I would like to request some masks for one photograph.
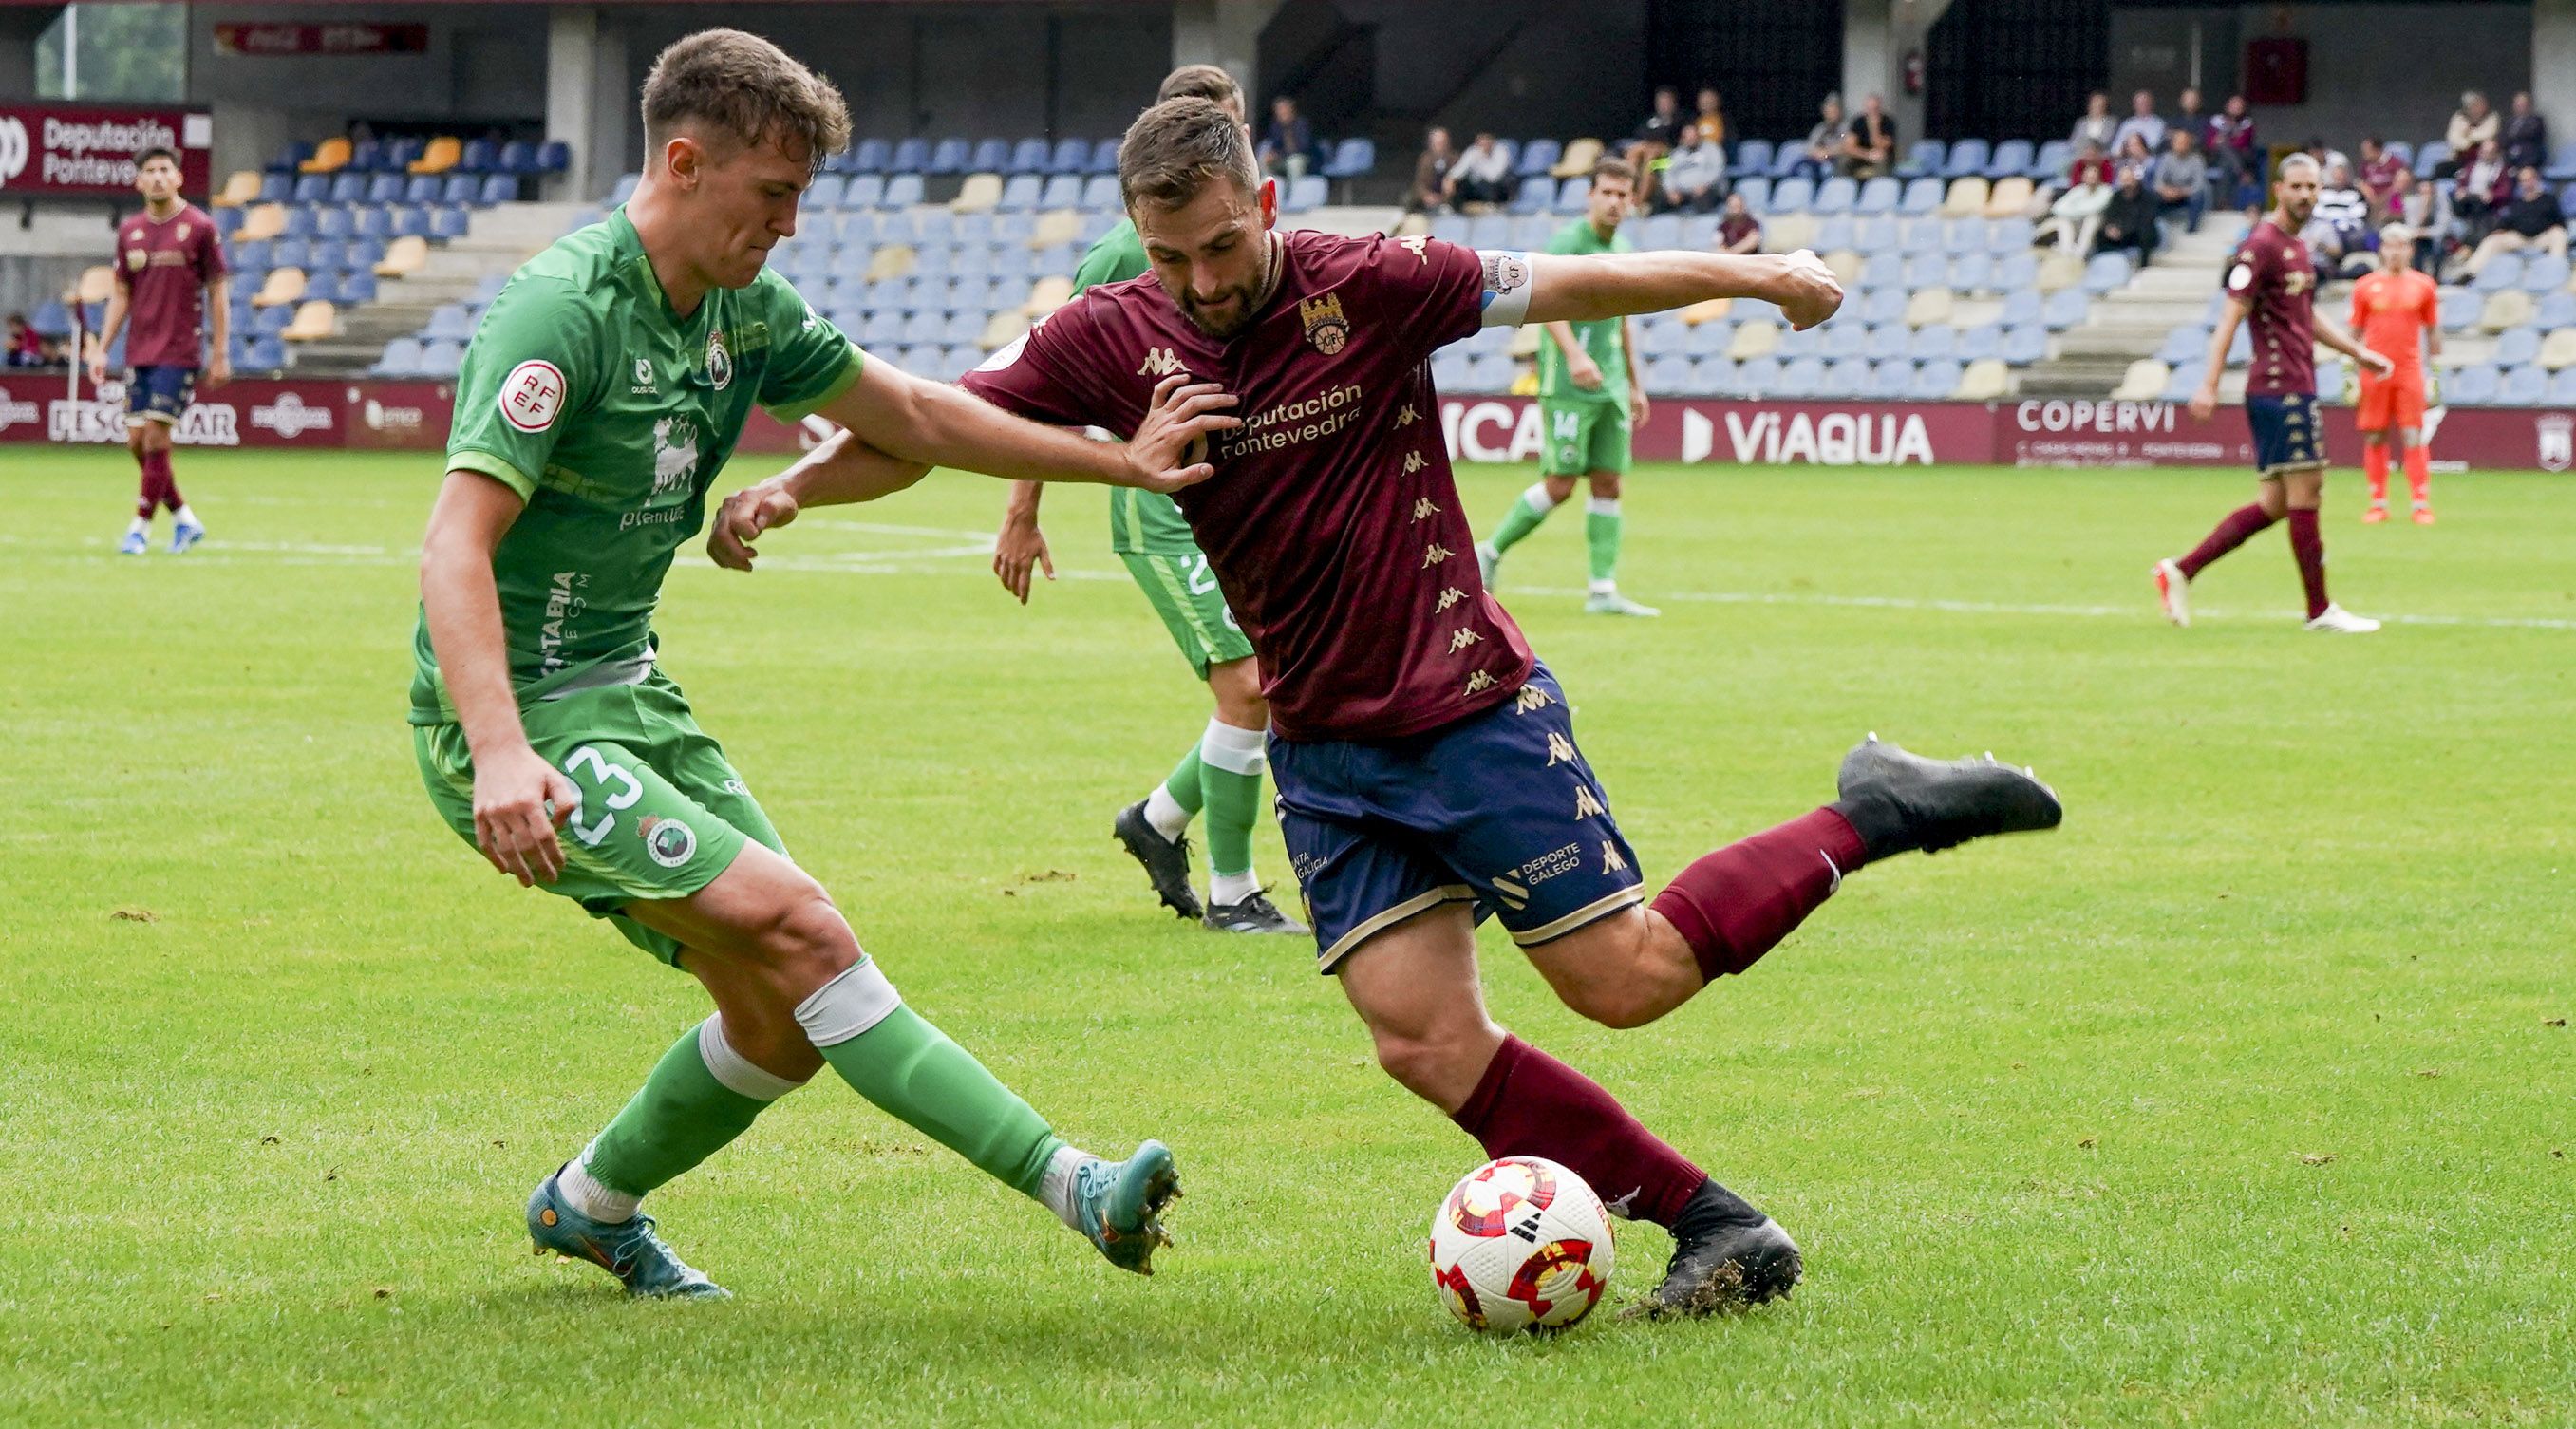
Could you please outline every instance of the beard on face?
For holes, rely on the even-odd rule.
[[[1250,282],[1228,288],[1216,295],[1213,304],[1227,309],[1222,317],[1212,317],[1205,302],[1185,286],[1172,294],[1185,317],[1206,336],[1221,340],[1235,336],[1250,325],[1256,309],[1268,287],[1277,255],[1275,246],[1264,238],[1263,263]]]

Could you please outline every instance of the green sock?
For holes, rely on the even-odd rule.
[[[1164,782],[1163,787],[1177,804],[1192,818],[1198,817],[1203,805],[1202,783],[1203,777],[1201,753],[1198,745],[1193,744]]]
[[[1591,580],[1597,589],[1614,585],[1624,521],[1617,498],[1593,498],[1589,503],[1586,524]]]
[[[1528,487],[1517,500],[1486,544],[1498,553],[1507,550],[1537,529],[1557,503],[1548,493],[1544,481]]]
[[[1035,1198],[1050,1159],[1065,1144],[1024,1100],[1001,1084],[977,1059],[899,1001],[872,963],[863,962],[800,1004],[796,1014],[830,1066],[860,1095],[895,1117],[955,1151],[989,1175]],[[847,1027],[863,1023],[866,1029],[847,1036]]]
[[[644,1085],[593,1142],[580,1160],[592,1179],[611,1191],[639,1197],[695,1167],[741,1134],[770,1103],[795,1085],[750,1065],[722,1043],[717,1021],[713,1019],[683,1035],[663,1056]],[[710,1065],[726,1066],[734,1087],[719,1079]],[[701,1038],[711,1036],[715,1042],[702,1050]]]
[[[1266,762],[1266,732],[1258,730],[1243,730],[1212,719],[1203,736],[1200,752],[1208,852],[1211,872],[1223,878],[1247,875],[1252,868],[1251,837],[1261,802],[1262,772]]]

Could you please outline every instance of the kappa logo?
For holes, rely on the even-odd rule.
[[[1586,784],[1577,784],[1574,817],[1580,819],[1606,816],[1606,807]]]
[[[1307,338],[1323,356],[1335,356],[1344,349],[1351,335],[1351,326],[1345,316],[1337,293],[1328,293],[1315,298],[1299,300],[1299,312]]]
[[[1146,356],[1136,375],[1153,377],[1158,380],[1176,374],[1187,374],[1188,370],[1173,348],[1149,348]]]
[[[1542,707],[1555,704],[1556,700],[1547,690],[1534,684],[1526,684],[1520,689],[1515,698],[1516,713],[1525,714]]]
[[[1471,696],[1493,687],[1498,681],[1488,672],[1480,670],[1472,673],[1467,679],[1464,688],[1464,693]]]
[[[1407,452],[1401,468],[1404,474],[1412,474],[1418,471],[1428,463],[1418,450]]]
[[[1602,845],[1603,869],[1604,874],[1625,871],[1629,866],[1617,847],[1615,841],[1605,840]]]
[[[1547,767],[1553,767],[1560,763],[1572,763],[1576,758],[1576,752],[1568,739],[1559,731],[1549,730],[1546,735],[1546,744],[1548,752]]]
[[[1454,552],[1435,541],[1426,548],[1423,564],[1423,569],[1442,563],[1451,558]]]
[[[1420,235],[1402,237],[1398,241],[1399,245],[1412,253],[1421,265],[1427,265],[1427,237]]]
[[[1395,424],[1399,429],[1408,426],[1418,420],[1418,411],[1412,403],[1406,403],[1401,408]]]
[[[1449,641],[1448,652],[1453,655],[1482,639],[1472,628],[1462,627],[1453,632]]]
[[[1435,605],[1436,612],[1445,612],[1464,599],[1464,591],[1454,587],[1447,587],[1440,592]]]
[[[1418,522],[1438,513],[1442,509],[1427,497],[1418,498],[1413,509],[1413,520]]]

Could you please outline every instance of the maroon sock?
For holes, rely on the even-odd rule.
[[[139,477],[137,504],[137,517],[149,521],[158,511],[162,487],[155,461],[155,453],[146,451],[136,453]]]
[[[1669,1227],[1708,1175],[1646,1129],[1606,1091],[1575,1070],[1513,1036],[1506,1036],[1473,1093],[1452,1119],[1480,1143],[1489,1156],[1532,1155],[1555,1161],[1575,1171],[1600,1194],[1612,1212]]]
[[[1685,868],[1652,902],[1652,909],[1670,922],[1692,948],[1704,979],[1745,971],[1833,893],[1842,875],[1860,867],[1866,858],[1863,842],[1847,818],[1830,808],[1824,808],[1710,853]]]
[[[2308,618],[2313,620],[2323,613],[2328,603],[2322,538],[2319,527],[2319,513],[2315,510],[2292,510],[2288,513],[2289,543],[2298,567],[2306,600]]]
[[[165,448],[148,454],[147,461],[151,462],[156,475],[160,501],[165,508],[175,513],[185,502],[176,485],[170,450]]]
[[[2250,503],[2228,514],[2199,545],[2179,560],[2178,564],[2186,579],[2196,577],[2200,570],[2235,549],[2252,536],[2272,524],[2274,518],[2265,513],[2259,503]]]

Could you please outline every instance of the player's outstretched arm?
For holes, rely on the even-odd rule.
[[[1527,254],[1531,292],[1523,322],[1593,321],[1669,310],[1716,298],[1753,298],[1775,303],[1794,328],[1805,329],[1825,320],[1837,310],[1844,296],[1839,281],[1811,251],[1782,255],[1737,255],[1672,251],[1579,255]]]
[[[802,507],[840,505],[876,500],[910,488],[932,469],[929,463],[895,458],[868,446],[844,428],[833,433],[786,470],[727,497],[710,523],[708,554],[717,566],[750,571],[756,559],[756,539],[765,531],[790,524]]]
[[[980,472],[1010,480],[1071,481],[1139,487],[1160,492],[1176,491],[1213,476],[1213,466],[1186,457],[1195,442],[1242,423],[1226,412],[1237,400],[1211,383],[1194,383],[1179,373],[1159,383],[1145,417],[1125,444],[1106,444],[1009,414],[958,388],[922,380],[884,363],[868,362],[854,385],[819,412],[880,452],[914,462]]]
[[[2327,313],[2321,311],[2314,313],[2314,324],[2317,337],[2324,345],[2353,359],[2371,370],[2374,376],[2385,378],[2393,371],[2393,359],[2366,347]]]
[[[1047,580],[1055,580],[1051,554],[1037,520],[1043,484],[1034,482],[1015,482],[1012,487],[1001,528],[997,532],[993,568],[1002,585],[1024,606],[1032,589],[1032,568],[1042,568]]]
[[[493,569],[496,546],[525,506],[517,494],[495,479],[470,470],[450,470],[439,492],[422,545],[421,596],[435,660],[469,747],[474,768],[473,807],[477,844],[494,866],[525,884],[555,881],[564,865],[555,827],[578,810],[579,793],[569,779],[533,752],[518,713]]]

